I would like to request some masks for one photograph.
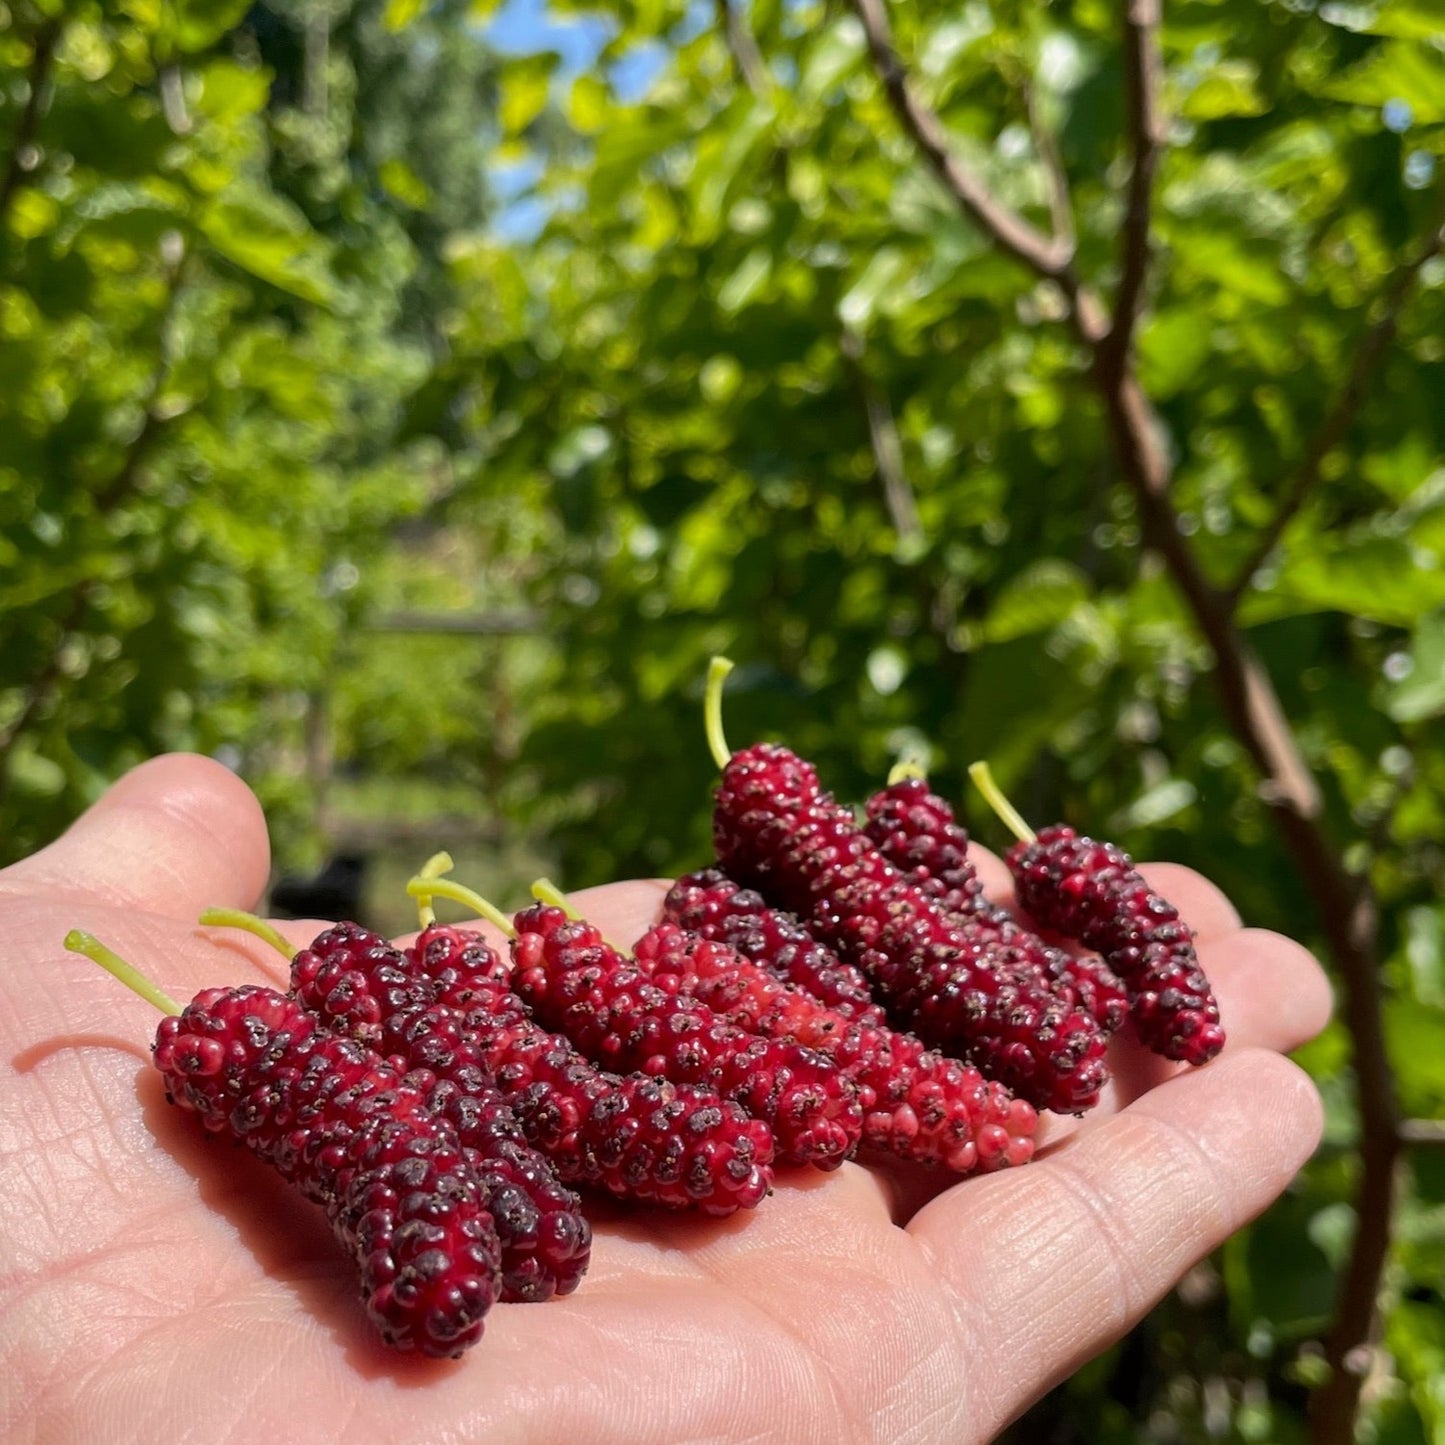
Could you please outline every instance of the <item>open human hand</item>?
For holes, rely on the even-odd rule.
[[[1312,1151],[1320,1130],[1320,1102],[1307,1076],[1280,1055],[1316,1034],[1329,1014],[1329,988],[1311,955],[1282,936],[1242,927],[1230,903],[1198,874],[1167,864],[1144,871],[1192,924],[1230,1036],[1222,1056],[1198,1071],[1164,1062],[1124,1039],[1111,1046],[1114,1081],[1100,1107],[1079,1121],[1047,1118],[1031,1165],[949,1185],[942,1175],[848,1164],[831,1174],[785,1169],[759,1209],[718,1222],[588,1199],[595,1232],[592,1268],[575,1294],[543,1304],[494,1306],[481,1344],[456,1363],[391,1356],[373,1337],[323,1216],[245,1152],[206,1138],[166,1102],[147,1050],[158,1020],[146,1004],[60,944],[72,926],[96,933],[181,1001],[210,984],[284,982],[285,964],[254,938],[195,926],[204,906],[253,907],[265,886],[269,852],[260,807],[241,782],[208,760],[173,755],[138,767],[52,846],[0,874],[0,1438],[54,1441],[256,1440],[621,1442],[734,1441],[982,1441],[1129,1328],[1196,1262],[1275,1199]],[[651,880],[590,889],[573,901],[612,937],[633,938],[657,916],[665,886]],[[1007,874],[986,862],[985,877],[1002,896]],[[318,928],[286,926],[299,942]]]

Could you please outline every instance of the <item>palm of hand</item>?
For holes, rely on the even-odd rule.
[[[0,876],[6,954],[0,984],[0,1433],[58,1440],[179,1438],[405,1440],[985,1440],[1032,1400],[1126,1330],[1195,1262],[1279,1194],[1318,1139],[1318,1101],[1307,1079],[1278,1054],[1317,1032],[1329,1009],[1326,984],[1308,953],[1278,936],[1241,928],[1227,901],[1194,873],[1161,867],[1157,881],[1196,926],[1232,1041],[1214,1065],[1186,1074],[1118,1041],[1110,1097],[1082,1122],[1050,1120],[1034,1165],[949,1186],[941,1177],[848,1164],[834,1174],[787,1170],[758,1211],[717,1222],[588,1201],[596,1236],[591,1270],[575,1295],[540,1306],[496,1306],[481,1345],[456,1364],[394,1358],[369,1337],[348,1269],[319,1214],[253,1159],[199,1133],[166,1103],[146,1053],[156,1017],[97,969],[59,947],[71,925],[94,931],[180,1000],[213,983],[280,980],[284,971],[259,943],[200,931],[191,920],[207,904],[251,906],[266,877],[265,828],[251,795],[214,764],[170,757],[138,769],[57,844]],[[632,937],[657,914],[658,884],[625,882],[589,892],[579,903],[613,937]]]

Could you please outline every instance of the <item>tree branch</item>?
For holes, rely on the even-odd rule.
[[[1020,87],[1033,146],[1043,171],[1054,240],[1074,251],[1076,240],[1069,184],[1066,171],[1054,134],[1043,122],[1038,112],[1034,86],[1026,79]]]
[[[910,544],[922,541],[923,532],[914,494],[904,466],[901,443],[893,413],[887,398],[866,371],[862,363],[864,349],[862,339],[854,332],[845,329],[840,340],[840,352],[863,402],[872,452],[891,523],[901,543]]]
[[[748,88],[757,97],[762,98],[771,87],[771,79],[755,39],[744,19],[735,8],[731,0],[715,0],[718,16],[727,44],[740,74]]]
[[[1125,128],[1132,161],[1121,233],[1121,268],[1112,321],[1105,344],[1111,366],[1121,368],[1130,349],[1147,278],[1151,253],[1150,210],[1153,182],[1164,135],[1160,96],[1163,74],[1159,32],[1161,20],[1160,0],[1122,0],[1122,52],[1125,81]]]
[[[61,31],[61,21],[57,18],[48,21],[36,32],[27,79],[28,92],[25,104],[18,118],[4,175],[0,180],[0,228],[7,222],[10,207],[27,171],[26,156],[33,145],[43,107],[50,74]]]
[[[916,100],[889,38],[879,0],[852,0],[863,22],[876,69],[906,130],[964,212],[985,228],[1001,249],[1059,284],[1070,304],[1068,320],[1093,359],[1091,380],[1103,403],[1116,462],[1139,507],[1147,544],[1159,554],[1214,657],[1211,680],[1227,725],[1258,771],[1258,791],[1308,892],[1342,986],[1343,1012],[1352,1043],[1362,1130],[1360,1183],[1355,1203],[1357,1226],[1326,1351],[1332,1375],[1313,1400],[1316,1445],[1351,1445],[1362,1377],[1358,1367],[1376,1326],[1376,1306],[1394,1206],[1399,1138],[1394,1078],[1384,1041],[1377,969],[1377,919],[1368,881],[1348,872],[1325,827],[1319,786],[1306,763],[1269,674],[1235,624],[1232,598],[1208,581],[1182,531],[1168,493],[1174,470],[1159,417],[1139,383],[1126,340],[1132,330],[1149,251],[1149,181],[1155,153],[1150,84],[1157,8],[1132,0],[1126,19],[1126,50],[1137,47],[1138,107],[1134,112],[1136,163],[1132,189],[1140,199],[1126,219],[1128,284],[1118,316],[1127,329],[1111,327],[1097,299],[1077,280],[1070,259],[995,199],[951,152],[939,120]]]
[[[1394,340],[1400,318],[1417,285],[1421,271],[1445,247],[1445,187],[1441,188],[1439,201],[1433,209],[1429,232],[1414,257],[1392,274],[1378,302],[1379,316],[1356,347],[1351,368],[1287,485],[1277,509],[1226,593],[1232,607],[1236,605],[1319,483],[1324,460],[1341,443],[1360,410],[1369,384],[1374,380],[1382,360]]]
[[[1398,1129],[1399,1138],[1403,1144],[1411,1146],[1438,1146],[1445,1145],[1445,1120],[1421,1119],[1408,1119],[1400,1122]]]
[[[883,0],[850,0],[863,26],[873,64],[899,121],[921,151],[927,163],[967,216],[982,228],[999,248],[1044,278],[1071,285],[1072,247],[1058,240],[1049,239],[1001,201],[954,151],[938,115],[918,98],[893,44]]]

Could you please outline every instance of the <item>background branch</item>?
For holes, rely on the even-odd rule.
[[[1036,89],[1027,77],[1021,84],[1021,93],[1034,149],[1042,167],[1050,214],[1052,234],[1056,242],[1066,246],[1072,254],[1076,240],[1069,184],[1061,153],[1053,132],[1044,124],[1038,109]]]
[[[1270,676],[1235,623],[1232,599],[1208,580],[1183,533],[1169,495],[1173,466],[1161,420],[1136,376],[1129,344],[1148,266],[1152,174],[1159,146],[1157,0],[1125,0],[1124,49],[1135,92],[1128,109],[1135,163],[1124,227],[1125,269],[1116,319],[1111,328],[1097,300],[1077,279],[1068,260],[1003,205],[950,150],[941,121],[918,100],[888,35],[879,0],[852,0],[863,22],[875,68],[900,121],[963,211],[986,229],[1002,249],[1059,283],[1070,303],[1069,321],[1092,357],[1091,381],[1103,404],[1116,463],[1139,506],[1146,544],[1158,553],[1214,657],[1211,679],[1227,725],[1258,771],[1257,789],[1311,898],[1342,988],[1343,1012],[1353,1046],[1362,1138],[1355,1235],[1325,1353],[1332,1375],[1315,1397],[1315,1445],[1349,1445],[1363,1377],[1357,1367],[1375,1327],[1376,1305],[1394,1208],[1399,1137],[1393,1073],[1384,1042],[1377,969],[1377,919],[1367,880],[1349,873],[1323,822],[1320,789],[1302,753]]]
[[[1403,1144],[1414,1146],[1436,1146],[1445,1145],[1445,1120],[1417,1119],[1402,1120],[1398,1127],[1399,1138]]]
[[[863,401],[871,448],[891,523],[901,543],[912,544],[922,540],[923,532],[914,494],[905,469],[901,443],[891,407],[886,396],[869,375],[863,365],[864,345],[857,333],[845,329],[840,340],[840,353]]]
[[[35,34],[27,80],[28,93],[25,104],[18,118],[4,174],[0,181],[0,228],[6,223],[13,199],[21,186],[28,168],[26,162],[27,153],[34,144],[44,104],[50,74],[61,31],[60,19],[50,19]]]
[[[770,77],[755,39],[743,16],[739,14],[731,0],[716,0],[718,18],[729,49],[740,74],[748,88],[754,95],[761,98],[770,88]]]
[[[1001,201],[954,151],[938,114],[918,99],[903,63],[894,49],[883,0],[851,0],[863,26],[872,62],[899,120],[932,169],[967,216],[987,232],[998,247],[1045,278],[1062,281],[1070,275],[1073,249],[1043,235],[1023,218]]]
[[[1124,114],[1127,143],[1132,159],[1120,239],[1121,256],[1120,277],[1107,344],[1107,358],[1112,367],[1121,367],[1130,348],[1148,274],[1151,251],[1151,202],[1154,177],[1164,135],[1159,95],[1162,84],[1163,66],[1159,30],[1161,20],[1159,0],[1122,0],[1122,45],[1125,103]]]

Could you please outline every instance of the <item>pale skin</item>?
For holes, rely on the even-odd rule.
[[[1126,1331],[1197,1261],[1266,1207],[1287,1185],[1319,1141],[1320,1102],[1308,1078],[1284,1056],[1323,1027],[1331,1000],[1321,969],[1299,944],[1242,925],[1228,899],[1199,875],[1167,864],[1146,871],[1195,927],[1230,1037],[1223,1055],[1202,1070],[1164,1064],[1125,1040],[1114,1043],[1115,1081],[1102,1105],[1081,1121],[1046,1119],[1039,1158],[1025,1168],[951,1184],[937,1175],[848,1164],[831,1174],[785,1171],[758,1210],[721,1222],[588,1201],[596,1232],[592,1268],[575,1295],[543,1305],[497,1305],[481,1344],[458,1363],[392,1356],[370,1337],[349,1270],[319,1213],[245,1153],[206,1138],[166,1102],[148,1055],[157,1013],[60,941],[72,926],[99,935],[182,1003],[206,985],[285,982],[285,962],[254,937],[195,925],[205,906],[254,907],[266,883],[269,850],[259,805],[239,780],[203,758],[176,756],[151,761],[122,780],[58,842],[0,875],[5,951],[0,967],[0,1437],[8,1441],[577,1442],[789,1441],[981,1442]],[[573,901],[615,938],[631,938],[656,917],[663,884],[643,880],[588,890]],[[1007,874],[988,859],[990,890],[1002,897]],[[286,926],[302,942],[315,926]]]

